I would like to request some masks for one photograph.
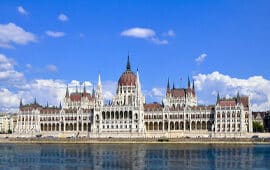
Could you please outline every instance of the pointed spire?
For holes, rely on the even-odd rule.
[[[47,109],[49,107],[48,100],[46,105]]]
[[[170,86],[169,79],[168,77],[167,86],[166,96],[169,96],[170,92]]]
[[[129,55],[128,53],[128,58],[126,68],[127,71],[131,71],[131,68]]]
[[[237,103],[240,104],[241,103],[239,91],[237,93]]]
[[[136,72],[137,76],[137,87],[138,93],[141,89],[141,86],[140,81],[138,67],[137,69],[137,74]]]
[[[168,77],[167,86],[167,91],[170,90],[169,78]]]
[[[76,84],[76,93],[78,93],[78,86]]]
[[[175,86],[173,81],[173,89],[175,89]]]
[[[69,91],[68,84],[66,88],[66,93],[65,97],[69,97]]]
[[[190,79],[188,75],[188,88],[190,88]]]
[[[220,96],[218,91],[216,104],[218,104],[220,100]]]
[[[99,73],[98,76],[98,86],[101,86],[101,77]]]
[[[61,109],[62,109],[62,105],[60,100],[59,107]]]
[[[194,78],[193,81],[192,89],[195,90],[195,87]]]
[[[20,99],[20,107],[22,107],[23,106],[22,99]]]
[[[84,82],[84,86],[83,93],[86,94],[86,86]]]
[[[92,98],[96,97],[95,96],[95,91],[94,86],[93,84],[92,93]]]
[[[99,97],[103,96],[102,95],[102,88],[101,77],[99,73],[98,77],[98,81],[97,88],[96,92]]]
[[[98,78],[98,82],[95,97],[96,97],[96,101],[95,99],[96,102],[96,105],[99,106],[103,106],[103,100],[102,89],[101,78],[99,73]]]
[[[34,104],[37,104],[36,97],[34,99]]]

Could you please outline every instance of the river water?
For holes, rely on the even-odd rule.
[[[0,169],[42,169],[46,170],[61,169],[137,169],[220,169],[257,169],[259,170],[270,169],[270,145],[202,145],[174,144],[0,144]]]

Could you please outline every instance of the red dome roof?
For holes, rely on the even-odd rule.
[[[128,84],[128,86],[132,85],[136,86],[136,82],[137,78],[135,74],[132,72],[132,71],[128,70],[124,72],[119,79],[118,84],[119,85],[123,86],[127,86]]]

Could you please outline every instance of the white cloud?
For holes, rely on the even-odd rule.
[[[122,36],[137,38],[139,38],[149,40],[154,43],[157,44],[168,44],[168,41],[166,40],[160,40],[157,36],[155,31],[151,29],[147,28],[134,27],[136,28],[131,28],[123,31],[119,34]]]
[[[165,89],[163,88],[152,88],[152,92],[153,96],[161,97],[165,95]]]
[[[46,66],[46,70],[50,72],[57,72],[57,70],[58,70],[56,65],[50,64]]]
[[[0,42],[0,47],[2,48],[13,49],[15,48],[11,45],[6,43]]]
[[[155,36],[155,31],[154,31],[151,29],[145,28],[141,28],[137,27],[135,28],[131,28],[127,30],[125,30],[122,32],[121,33],[122,36],[125,36],[139,38],[147,38]]]
[[[199,74],[194,77],[195,81],[195,85],[198,93],[198,98],[200,101],[200,103],[207,104],[214,104],[216,99],[217,91],[223,96],[227,95],[225,96],[231,97],[236,95],[239,90],[240,94],[250,96],[252,106],[252,110],[266,110],[270,109],[270,81],[266,79],[261,76],[254,76],[244,79],[234,78],[227,75],[222,74],[216,71],[209,74]]]
[[[207,55],[208,54],[204,53],[202,54],[198,57],[195,59],[195,61],[199,66],[203,61],[204,63],[205,58],[206,60]]]
[[[12,44],[11,46],[10,43],[20,44],[21,45],[25,45],[29,43],[30,42],[35,42],[36,40],[36,39],[35,35],[29,32],[27,32],[22,28],[13,23],[9,23],[7,24],[0,24],[0,47],[7,48],[12,48]]]
[[[10,58],[9,58],[2,54],[0,54],[0,111],[10,112],[14,112],[18,109],[19,101],[22,98],[24,102],[32,102],[35,95],[43,105],[48,101],[53,104],[57,104],[63,99],[64,95],[65,88],[65,84],[62,80],[42,79],[35,79],[31,81],[27,81],[23,73],[16,70],[15,68],[16,62]],[[32,67],[29,63],[26,67]]]
[[[23,80],[24,82],[24,76],[23,74],[19,72],[14,69],[15,62],[11,59],[6,57],[5,55],[1,54],[0,55],[0,86],[4,86],[14,84],[20,84]]]
[[[143,94],[144,94],[148,102],[161,102],[162,100],[165,96],[165,88],[155,87],[153,88],[149,91],[150,90],[143,90]]]
[[[168,41],[166,40],[161,40],[157,38],[153,37],[152,39],[151,37],[151,41],[155,43],[155,44],[159,44],[164,45],[168,44]]]
[[[17,93],[12,93],[12,92],[5,88],[0,88],[0,110],[6,112],[15,112],[17,109],[19,105],[20,97],[21,94]]]
[[[104,99],[107,100],[112,100],[112,97],[116,94],[117,82],[113,81],[104,81],[103,83],[102,81],[103,95]]]
[[[175,34],[174,30],[171,29],[169,30],[168,31],[163,33],[162,35],[165,36],[170,37],[174,37],[175,35]]]
[[[32,69],[32,65],[31,64],[27,64],[24,66],[28,69]]]
[[[87,88],[88,85],[88,87],[92,86],[92,83],[90,81],[87,81],[83,82],[83,86],[84,84]]]
[[[168,30],[168,34],[167,32],[168,36],[173,37],[175,36],[175,32],[172,30]]]
[[[48,30],[47,32],[46,30],[46,34],[51,37],[55,38],[59,38],[65,36],[65,33],[63,32],[57,32]]]
[[[22,6],[18,6],[17,9],[20,14],[27,15],[28,13]]]
[[[64,14],[60,14],[58,17],[59,20],[62,21],[68,21],[68,17]]]
[[[49,102],[50,103],[55,105],[59,104],[60,101],[62,101],[64,96],[66,87],[65,83],[61,80],[45,79],[37,79],[32,81],[31,81],[26,84],[22,92],[21,90],[22,96],[22,97],[25,101],[26,102],[32,102],[34,97],[36,97],[38,101],[42,104],[45,104],[48,100]]]

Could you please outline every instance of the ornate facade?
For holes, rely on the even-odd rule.
[[[222,136],[231,137],[243,136],[247,133],[252,131],[252,119],[249,98],[238,94],[235,98],[227,99],[221,99],[218,94],[216,105],[206,106],[198,106],[194,82],[194,80],[192,86],[189,78],[187,88],[180,88],[170,87],[170,83],[168,79],[166,95],[161,103],[154,103],[146,104],[144,96],[141,89],[141,84],[138,69],[135,74],[131,68],[130,62],[128,57],[126,68],[119,79],[116,94],[108,104],[104,104],[102,89],[102,84],[100,74],[98,77],[98,82],[95,91],[93,87],[92,93],[88,93],[85,87],[81,93],[77,90],[73,93],[69,93],[69,88],[67,87],[63,106],[56,107],[42,106],[35,102],[31,104],[23,105],[21,102],[15,129],[16,134],[24,136],[35,135],[40,134],[44,136],[73,137],[107,138],[108,137],[131,138],[145,138],[166,137],[173,138],[189,136],[194,137],[218,137]]]

